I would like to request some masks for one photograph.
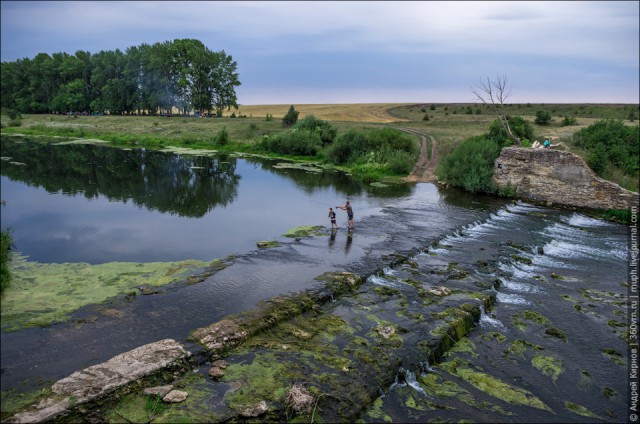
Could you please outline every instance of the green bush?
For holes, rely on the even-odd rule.
[[[616,166],[626,174],[636,177],[639,171],[638,158],[640,154],[640,143],[638,126],[627,126],[620,120],[602,120],[576,132],[573,137],[577,145],[585,149],[589,154],[587,162],[598,175],[605,170],[609,162]]]
[[[322,142],[319,134],[308,130],[301,130],[293,129],[293,130],[269,136],[264,136],[260,142],[260,147],[265,150],[270,152],[282,154],[306,156],[314,156],[319,152],[322,147]]]
[[[551,113],[545,110],[538,110],[536,113],[535,123],[539,125],[544,125],[548,124],[551,120],[552,118]]]
[[[217,133],[215,139],[215,143],[219,145],[224,145],[228,144],[229,140],[229,135],[225,127],[223,126]]]
[[[318,133],[320,136],[323,147],[333,143],[337,133],[337,130],[331,126],[330,122],[319,119],[312,115],[309,115],[304,118],[295,124],[294,128],[298,129],[307,130]]]
[[[360,152],[364,152],[366,150],[367,140],[364,134],[355,130],[351,130],[339,135],[334,142],[327,148],[326,155],[330,162],[336,165],[343,165],[355,161]]]
[[[392,161],[394,169],[403,168],[400,163],[409,158],[414,162],[418,151],[418,146],[413,138],[400,131],[390,128],[373,129],[365,133],[351,130],[339,135],[331,146],[326,149],[326,156],[330,162],[337,165],[344,165],[359,162],[374,162],[389,165]],[[397,152],[403,152],[407,155],[402,155]]]
[[[517,116],[510,117],[507,117],[507,121],[511,129],[512,133],[522,140],[532,140],[535,138],[534,129],[532,125],[521,117]],[[494,120],[492,124],[490,125],[488,137],[502,147],[508,146],[513,144],[499,120]]]
[[[491,139],[484,136],[476,136],[468,139],[459,144],[454,151],[442,160],[436,172],[439,179],[453,186],[462,188],[472,193],[496,193],[497,189],[492,179],[494,170],[494,164],[495,160],[499,155],[501,149],[500,145]]]
[[[387,162],[387,166],[390,171],[394,174],[399,175],[405,175],[410,173],[415,163],[415,157],[407,152],[402,150],[394,150],[388,155]]]
[[[561,126],[567,126],[576,125],[577,123],[577,121],[575,117],[564,116],[564,118],[562,122],[561,121]]]
[[[3,293],[5,289],[9,286],[11,277],[9,269],[10,251],[12,242],[11,237],[8,231],[2,231],[0,235],[0,293]]]

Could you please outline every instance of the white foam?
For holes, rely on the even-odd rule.
[[[509,304],[524,305],[529,305],[532,303],[520,295],[514,294],[509,294],[497,292],[496,297],[498,302]]]
[[[530,284],[517,282],[506,279],[502,280],[501,288],[506,288],[512,291],[523,293],[539,293],[542,291],[538,287]]]
[[[595,227],[609,226],[614,225],[605,221],[592,218],[586,216],[578,213],[574,213],[571,217],[562,217],[561,219],[566,222],[570,225],[578,227]]]
[[[390,281],[382,277],[374,275],[370,275],[367,280],[371,283],[377,285],[394,288],[399,289],[401,286],[398,284]]]

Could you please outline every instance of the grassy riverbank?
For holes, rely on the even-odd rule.
[[[282,120],[290,105],[250,105],[226,112],[222,118],[168,117],[150,116],[86,116],[64,115],[25,115],[21,118],[12,120],[4,114],[1,121],[3,133],[15,133],[97,139],[105,140],[118,145],[135,145],[157,148],[169,146],[215,149],[221,151],[249,152],[270,155],[258,145],[264,137],[280,134],[288,130],[282,126]],[[300,120],[309,115],[329,122],[337,131],[338,136],[352,130],[364,132],[385,126],[409,128],[435,137],[441,158],[447,157],[464,139],[486,133],[495,117],[488,108],[478,104],[448,103],[421,104],[382,103],[378,104],[326,104],[294,105]],[[537,139],[543,140],[547,137],[556,137],[563,142],[562,148],[587,159],[587,153],[573,142],[574,133],[602,119],[619,119],[631,125],[638,119],[638,106],[619,104],[512,104],[504,108],[507,115],[520,116],[533,125]],[[612,181],[628,187],[630,183],[621,175],[613,170],[604,176]],[[541,125],[535,123],[537,111],[548,111],[552,117],[549,123]],[[298,160],[320,161],[325,159],[321,156],[291,157]],[[224,142],[220,142],[222,133],[227,133]]]

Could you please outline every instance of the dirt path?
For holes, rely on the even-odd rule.
[[[439,154],[437,148],[437,142],[433,136],[429,136],[431,143],[431,157],[429,160],[427,153],[427,139],[425,134],[413,129],[396,127],[396,129],[421,136],[420,156],[409,176],[404,179],[409,182],[432,182],[436,181],[435,170],[439,161]]]

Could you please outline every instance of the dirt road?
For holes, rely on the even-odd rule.
[[[394,127],[397,129],[411,134],[415,134],[421,136],[420,156],[409,176],[404,179],[409,182],[434,182],[438,179],[435,175],[435,170],[439,161],[439,156],[437,148],[437,142],[433,136],[429,136],[431,143],[431,159],[428,158],[427,149],[427,136],[419,131],[410,128]]]

